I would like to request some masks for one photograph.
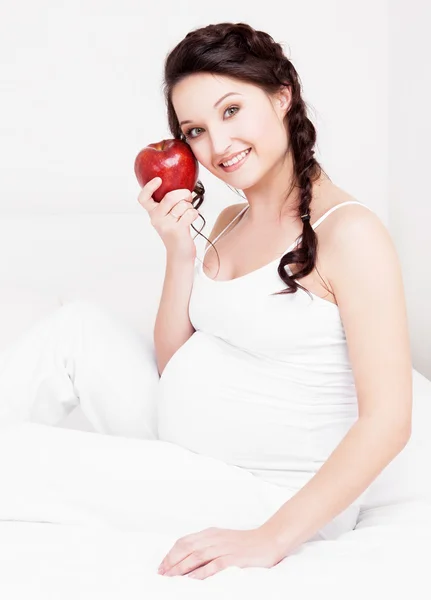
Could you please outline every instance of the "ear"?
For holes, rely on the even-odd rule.
[[[291,105],[292,100],[292,96],[290,86],[284,85],[280,89],[278,93],[276,94],[276,98],[277,106],[284,117],[289,110]]]

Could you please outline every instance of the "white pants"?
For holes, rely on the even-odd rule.
[[[64,305],[35,324],[11,345],[0,354],[0,425],[28,421],[55,426],[79,404],[83,413],[98,433],[145,439],[157,439],[157,413],[156,394],[159,378],[153,348],[129,325],[100,305],[82,301],[76,301]]]
[[[272,496],[272,487],[243,470],[159,440],[157,434],[157,393],[159,378],[152,344],[142,339],[134,329],[101,306],[87,302],[72,302],[56,310],[35,324],[0,355],[0,455],[9,459],[0,461],[0,479],[2,486],[0,497],[0,521],[45,521],[65,524],[98,525],[103,524],[120,529],[172,531],[185,535],[205,527],[255,527],[271,516],[280,496]],[[64,419],[78,405],[98,433],[140,439],[120,441],[116,438],[49,427]]]
[[[169,511],[165,505],[164,513],[186,515],[192,505],[196,524],[223,527],[257,526],[272,515],[293,494],[289,491],[259,479],[247,471],[208,457],[197,455],[158,439],[157,426],[157,393],[159,378],[152,344],[143,340],[134,329],[103,307],[87,302],[73,302],[63,306],[35,324],[0,355],[0,427],[29,422],[55,426],[79,404],[83,412],[98,433],[146,440],[139,449],[139,464],[135,468],[145,474],[146,483],[138,493],[133,478],[122,479],[126,467],[120,464],[116,475],[111,462],[99,468],[99,472],[106,467],[106,483],[124,490],[127,497],[140,497],[133,520],[137,524],[145,509],[157,521],[156,509],[170,502]],[[24,450],[21,463],[10,465],[9,508],[13,511],[20,510],[16,498],[30,498],[35,491],[30,482],[35,477],[40,482],[50,478],[49,460],[56,472],[56,492],[61,478],[63,495],[58,504],[64,508],[76,495],[94,452],[94,461],[98,461],[97,446],[87,445],[85,458],[80,451],[81,439],[77,436],[59,438],[56,433],[47,434],[29,429],[39,453],[48,452],[42,462]],[[354,528],[359,508],[352,506],[318,532],[309,540],[332,539]],[[3,432],[0,448],[18,458],[25,438],[25,429],[8,436]],[[71,464],[60,472],[55,454],[64,442],[70,445]],[[114,504],[113,493],[105,494],[100,479],[93,491],[94,495],[102,494],[106,510],[120,511]],[[179,480],[189,481],[182,491],[184,497],[180,503],[179,491],[172,493],[172,483]],[[45,512],[43,496],[38,504],[40,515],[49,519]],[[19,489],[14,475],[16,467],[22,476]],[[1,481],[5,483],[7,466],[4,460]],[[72,479],[72,464],[82,470]],[[44,495],[51,493],[47,482],[42,486]],[[30,505],[23,505],[23,515],[27,514]],[[202,514],[196,513],[196,505],[202,508]],[[213,482],[214,468],[219,473]],[[21,513],[17,512],[13,517],[19,519]],[[209,481],[203,480],[209,471]],[[88,485],[83,496],[88,497]],[[133,454],[129,463],[137,459]]]

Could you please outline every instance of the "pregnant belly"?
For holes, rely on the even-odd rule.
[[[288,384],[284,368],[282,378],[264,361],[215,337],[197,330],[170,359],[160,378],[158,406],[158,429],[159,439],[172,442],[199,454],[213,457],[246,469],[268,481],[298,489],[310,479],[323,463],[328,453],[341,438],[350,420],[337,418],[335,431],[327,417],[323,418],[314,402],[308,402],[300,388]],[[318,422],[326,424],[322,436],[319,432]],[[322,446],[322,439],[328,440],[329,435],[329,449]]]

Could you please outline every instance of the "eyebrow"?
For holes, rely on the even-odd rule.
[[[229,92],[223,96],[215,103],[214,108],[218,108],[216,107],[227,97],[231,95],[243,95],[237,92]],[[190,123],[194,122],[190,120],[184,120],[186,121],[181,121],[180,126],[184,124]]]

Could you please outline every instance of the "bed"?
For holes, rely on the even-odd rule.
[[[94,431],[78,410],[57,427],[31,422],[5,424],[0,430],[0,598],[39,598],[128,599],[143,598],[316,598],[377,598],[383,597],[430,599],[429,562],[431,539],[431,481],[429,465],[431,458],[431,381],[414,369],[413,434],[407,446],[374,481],[363,504],[355,529],[335,540],[312,541],[304,544],[272,569],[230,567],[200,582],[184,577],[164,577],[156,573],[158,564],[179,537],[209,527],[247,528],[256,526],[276,511],[283,499],[277,488],[240,469],[162,441],[102,435]],[[152,349],[152,329],[163,278],[163,253],[142,215],[4,216],[0,225],[0,251],[8,260],[2,262],[0,293],[1,352],[20,337],[32,324],[65,303],[81,300],[102,304],[134,325],[148,345],[148,402],[156,402],[155,359]]]

